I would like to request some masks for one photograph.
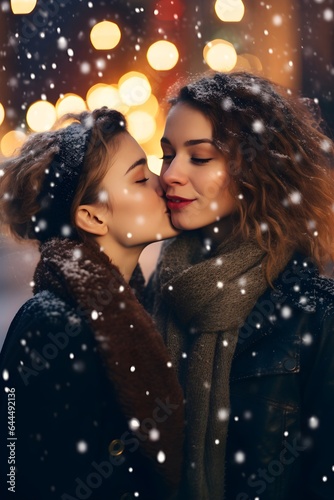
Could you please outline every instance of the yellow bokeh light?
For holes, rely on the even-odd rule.
[[[104,84],[100,83],[102,84],[97,84],[91,87],[87,93],[86,100],[88,108],[92,111],[101,107],[106,106],[111,109],[115,109],[123,113],[124,113],[128,110],[128,106],[127,106],[122,102],[117,86]]]
[[[37,0],[11,0],[11,9],[14,14],[27,14],[31,13],[34,9],[37,3]]]
[[[217,39],[210,42],[204,47],[203,54],[204,59],[211,69],[216,70],[214,71],[228,72],[232,70],[236,64],[237,60],[237,54],[234,47],[231,43],[221,39]]]
[[[242,54],[242,57],[247,60],[249,64],[251,69],[257,71],[262,71],[263,67],[261,62],[259,58],[256,56],[252,54],[244,53],[246,54]]]
[[[31,130],[38,132],[46,131],[51,129],[55,122],[57,118],[56,110],[54,106],[50,102],[46,101],[37,101],[30,106],[27,112],[26,119],[27,123]]]
[[[5,110],[2,104],[0,102],[0,126],[3,122],[5,117]]]
[[[156,128],[156,121],[151,115],[144,111],[130,111],[126,117],[128,126],[128,130],[131,135],[141,144],[142,144],[150,140],[153,136],[155,132]]]
[[[15,131],[13,130],[4,135],[1,141],[0,145],[3,156],[8,157],[12,156],[17,149],[24,143],[26,139],[26,135],[21,131]]]
[[[58,100],[56,104],[56,109],[57,117],[59,118],[68,113],[80,113],[86,110],[86,105],[84,99],[78,95],[72,93],[68,93]]]
[[[159,104],[157,98],[152,94],[151,94],[148,100],[143,104],[136,106],[132,107],[133,112],[134,111],[144,111],[150,114],[151,116],[156,117],[159,111]]]
[[[151,87],[149,82],[147,78],[144,74],[137,72],[131,72],[126,74],[121,77],[118,83],[119,88],[119,92],[122,102],[129,106],[137,106],[145,103],[149,98],[151,94]]]
[[[96,24],[92,29],[90,35],[90,39],[92,44],[95,49],[100,50],[109,50],[115,48],[118,44],[121,38],[121,32],[117,24],[109,21],[103,21]]]
[[[156,70],[161,71],[169,70],[173,68],[177,63],[179,58],[179,54],[176,46],[172,43],[168,41],[162,40],[154,43],[150,46],[147,52],[147,59],[151,67]]]
[[[162,159],[155,155],[148,155],[147,157],[149,170],[153,172],[154,174],[159,175],[160,175],[161,170],[162,166]]]
[[[245,10],[244,4],[243,4],[242,0],[217,0],[215,4],[215,11],[219,19],[225,22],[239,22],[243,18]]]
[[[242,55],[238,55],[236,64],[233,69],[234,69],[234,71],[242,70],[243,71],[251,71],[251,66],[248,60]]]

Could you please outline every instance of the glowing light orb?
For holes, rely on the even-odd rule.
[[[151,67],[156,70],[161,71],[169,70],[173,68],[177,63],[179,58],[179,54],[176,46],[172,43],[168,41],[162,40],[154,43],[150,46],[147,52],[147,59]]]
[[[27,123],[31,130],[38,132],[46,131],[51,129],[55,122],[57,117],[56,110],[54,106],[50,102],[46,101],[37,101],[30,106],[28,110],[26,115],[26,119]]]
[[[136,106],[133,107],[133,111],[145,111],[151,115],[151,116],[156,117],[159,111],[159,104],[157,98],[152,94],[151,94],[148,100],[143,104]]]
[[[115,48],[118,44],[121,38],[121,32],[117,24],[109,21],[103,21],[96,24],[92,29],[90,35],[90,39],[92,44],[95,49],[100,50],[109,50]]]
[[[123,113],[124,113],[129,109],[122,102],[117,86],[104,84],[96,84],[89,89],[86,96],[86,100],[88,108],[92,111],[95,109],[105,106],[111,109],[115,109]]]
[[[118,82],[119,92],[122,101],[129,106],[135,106],[140,105],[146,102],[149,98],[151,94],[151,87],[149,82],[147,78],[144,74],[137,72],[131,72],[122,76]]]
[[[127,120],[129,133],[141,144],[142,144],[150,140],[153,136],[155,132],[156,128],[156,121],[151,115],[144,111],[132,111],[127,114],[126,118]]]
[[[2,104],[0,102],[0,126],[3,122],[5,117],[5,110]]]
[[[234,47],[231,43],[221,39],[216,39],[206,44],[203,51],[203,56],[205,61],[212,70],[223,72],[228,72],[232,70],[236,64],[237,60],[237,54]]]
[[[241,55],[245,58],[248,62],[251,68],[251,70],[262,71],[263,67],[261,62],[259,58],[252,54],[246,53]]]
[[[217,17],[221,20],[225,22],[239,22],[243,18],[245,10],[244,4],[243,4],[242,0],[217,0],[215,4],[215,10]]]
[[[15,131],[13,130],[4,135],[1,141],[0,145],[1,149],[1,153],[6,157],[9,157],[13,155],[16,149],[18,149],[24,142],[26,138],[26,135],[21,131]]]
[[[37,0],[11,0],[11,9],[14,14],[27,14],[33,11],[37,3]]]
[[[148,166],[149,170],[156,174],[156,175],[160,175],[161,170],[162,166],[162,159],[155,155],[148,155],[147,158],[148,162]]]
[[[56,109],[57,117],[59,118],[64,115],[68,113],[80,113],[86,110],[86,105],[84,99],[78,95],[72,93],[64,94],[64,97],[59,99],[56,104]]]

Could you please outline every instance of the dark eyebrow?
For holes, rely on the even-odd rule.
[[[207,143],[212,145],[216,147],[216,145],[214,141],[210,139],[202,138],[204,139],[189,140],[184,143],[184,147],[185,145],[186,147],[195,145],[203,143]],[[170,141],[165,137],[162,137],[161,139],[161,143],[165,143],[166,144],[171,145]]]
[[[146,166],[147,164],[147,159],[145,158],[141,158],[135,162],[129,167],[124,175],[126,175],[131,171],[138,166],[142,165]]]

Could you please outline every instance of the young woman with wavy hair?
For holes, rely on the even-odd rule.
[[[174,226],[184,232],[163,245],[158,264],[147,289],[147,302],[164,337],[185,393],[186,403],[186,461],[181,498],[195,500],[247,499],[276,500],[299,498],[314,500],[334,498],[333,450],[334,388],[334,281],[319,274],[327,262],[334,259],[334,215],[333,146],[331,140],[322,132],[318,118],[307,103],[262,77],[242,72],[227,74],[212,74],[194,80],[182,87],[172,98],[162,141],[163,161],[161,180]]]
[[[1,392],[0,418],[1,498],[33,499],[37,500],[85,498],[100,500],[141,498],[145,499],[170,498],[178,487],[182,462],[183,396],[176,375],[170,365],[170,357],[151,319],[136,298],[133,287],[142,285],[137,264],[140,253],[148,243],[175,235],[157,177],[149,171],[144,151],[126,130],[125,117],[117,111],[104,108],[67,117],[72,123],[58,130],[31,135],[18,153],[3,164],[0,182],[0,218],[2,226],[20,240],[33,240],[39,243],[41,258],[34,275],[34,297],[24,304],[11,324],[0,356]],[[137,281],[131,278],[136,268]]]

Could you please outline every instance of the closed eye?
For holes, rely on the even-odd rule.
[[[191,160],[193,163],[198,164],[205,164],[212,160],[212,158],[198,158],[192,157]]]
[[[148,181],[150,179],[148,178],[145,178],[141,179],[135,182],[136,183],[144,183]]]

